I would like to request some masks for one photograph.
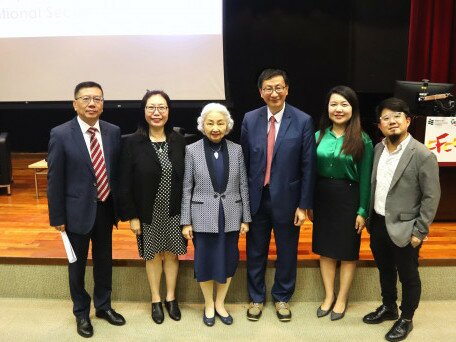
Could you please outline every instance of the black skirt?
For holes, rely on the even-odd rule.
[[[337,260],[352,261],[359,259],[360,239],[360,235],[355,228],[355,224],[359,205],[359,186],[357,182],[325,178],[319,178],[317,182],[315,190],[314,209],[314,216],[312,240],[312,251],[317,254]]]

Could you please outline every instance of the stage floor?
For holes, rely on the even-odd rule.
[[[46,187],[47,182],[46,175],[38,175],[38,184],[39,198],[35,197],[34,174],[33,169],[28,169],[28,165],[43,159],[45,154],[13,154],[13,176],[12,195],[8,196],[5,189],[0,189],[0,263],[36,263],[59,264],[65,262],[66,257],[63,245],[59,233],[49,226],[47,206]],[[429,239],[423,245],[420,254],[421,264],[444,265],[456,265],[456,222],[436,222],[431,226]],[[141,261],[138,256],[136,241],[134,234],[130,231],[128,223],[119,223],[119,228],[113,231],[113,258],[117,264],[135,264]],[[311,252],[312,223],[307,220],[301,229],[298,251],[298,257],[299,261],[318,260],[318,256]],[[369,246],[369,234],[363,230],[360,254],[360,260],[371,264],[373,259]],[[241,260],[245,260],[245,236],[241,236],[239,243]],[[275,260],[276,256],[275,244],[273,238],[269,250],[269,260]],[[189,243],[188,253],[180,258],[183,260],[193,260],[193,245]]]

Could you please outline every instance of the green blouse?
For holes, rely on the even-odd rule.
[[[317,148],[317,172],[319,177],[339,179],[344,179],[357,182],[359,183],[360,203],[357,214],[367,218],[369,208],[370,194],[370,186],[373,158],[373,145],[369,136],[363,132],[362,137],[364,144],[364,151],[361,160],[355,164],[351,155],[346,155],[341,152],[344,136],[336,137],[329,126],[326,130],[324,135]],[[318,142],[320,133],[318,130],[315,135]]]

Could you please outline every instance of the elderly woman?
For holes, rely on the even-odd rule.
[[[155,323],[160,324],[165,320],[159,291],[162,272],[164,271],[166,280],[166,298],[164,303],[170,317],[174,320],[180,320],[181,314],[175,295],[175,290],[179,264],[177,255],[185,254],[187,249],[187,241],[182,237],[180,225],[180,215],[185,152],[185,142],[182,136],[168,128],[167,124],[170,110],[170,97],[164,92],[159,90],[147,91],[142,100],[142,109],[137,131],[126,139],[122,150],[120,166],[120,199],[119,208],[121,220],[130,220],[131,230],[136,234],[139,254],[146,262],[146,271],[150,287],[152,299],[152,318]]]
[[[210,103],[204,107],[198,120],[198,128],[206,137],[186,147],[185,162],[185,169],[181,216],[182,232],[185,238],[192,239],[195,249],[194,267],[195,276],[201,287],[205,302],[203,321],[207,326],[213,326],[215,322],[215,315],[219,317],[224,324],[230,325],[233,321],[232,316],[226,311],[224,301],[232,278],[237,268],[239,257],[238,243],[239,235],[247,232],[249,228],[248,224],[251,220],[248,191],[247,178],[241,146],[223,138],[230,132],[234,123],[226,107],[216,103]],[[216,293],[214,302],[214,284]]]
[[[351,88],[344,86],[337,86],[329,91],[326,100],[326,112],[321,116],[320,129],[316,134],[318,179],[316,185],[315,193],[312,248],[313,252],[320,255],[320,268],[325,290],[325,298],[322,304],[317,310],[317,317],[323,317],[329,314],[332,321],[342,319],[347,309],[348,294],[355,273],[356,265],[359,255],[361,233],[364,228],[369,206],[370,194],[370,183],[373,155],[373,146],[370,138],[361,128],[360,114],[358,100],[355,92]],[[334,290],[337,261],[341,262],[340,270],[339,291],[337,297]]]

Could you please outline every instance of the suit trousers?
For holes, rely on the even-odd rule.
[[[267,185],[263,190],[260,206],[256,214],[252,217],[251,228],[247,236],[247,269],[248,291],[251,300],[256,303],[261,303],[265,302],[266,295],[265,274],[267,264],[269,247],[272,229],[274,230],[274,234],[277,252],[276,269],[274,281],[271,292],[274,301],[288,302],[294,292],[296,280],[297,252],[300,228],[293,225],[292,221],[288,224],[281,224],[277,223],[277,218],[273,218],[269,188]]]
[[[85,289],[85,272],[89,246],[89,242],[92,241],[92,251],[93,267],[94,289],[93,297],[94,301],[94,305],[97,310],[107,310],[111,308],[112,276],[112,229],[114,221],[113,205],[111,196],[104,202],[97,201],[97,210],[95,222],[93,228],[88,234],[82,235],[67,231],[67,234],[72,245],[77,258],[76,263],[70,263],[68,267],[69,273],[70,292],[73,303],[73,312],[76,317],[89,318],[91,297]]]
[[[374,211],[370,231],[370,244],[374,257],[376,263],[379,270],[382,300],[384,305],[391,307],[395,307],[397,298],[397,274],[402,285],[401,317],[407,319],[412,319],[415,311],[419,304],[421,292],[421,282],[418,270],[418,259],[420,246],[413,248],[410,243],[404,247],[399,247],[393,243],[387,231],[384,216],[378,215]]]

